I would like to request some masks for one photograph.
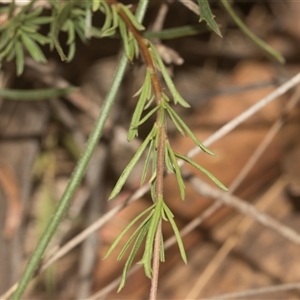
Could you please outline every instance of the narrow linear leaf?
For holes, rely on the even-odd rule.
[[[171,112],[167,109],[167,112],[169,116],[173,123],[180,133],[184,136],[186,136],[186,134],[182,128],[180,124]]]
[[[175,173],[175,170],[171,160],[170,157],[168,150],[167,146],[166,148],[165,146],[165,161],[166,167],[169,172]]]
[[[1,50],[0,56],[0,60],[1,60],[5,57],[7,57],[8,62],[9,60],[8,58],[11,53],[14,53],[13,49],[14,49],[15,40],[11,40],[6,46],[2,52]]]
[[[214,19],[214,15],[212,14],[208,0],[197,0],[198,2],[199,7],[200,23],[202,20],[206,21],[206,22],[211,29],[221,37],[222,37],[222,35],[218,26]]]
[[[76,43],[71,43],[73,44],[70,44],[68,52],[67,60],[68,62],[72,60],[74,58],[76,50]]]
[[[141,88],[138,92],[140,96],[135,109],[132,117],[127,139],[129,141],[133,140],[135,136],[138,136],[138,132],[136,128],[136,124],[138,124],[140,120],[142,113],[144,109],[148,94],[149,94],[149,89],[151,90],[151,79],[149,70],[147,70],[144,82]]]
[[[98,10],[100,8],[101,0],[92,0],[92,11],[94,12]]]
[[[11,40],[11,36],[8,31],[4,31],[1,35],[0,48],[1,51]],[[1,30],[1,26],[0,28]]]
[[[85,34],[85,20],[82,18],[78,19],[80,20],[74,22],[74,27],[75,31],[78,35],[81,41],[84,43],[87,41]]]
[[[178,92],[170,76],[167,71],[163,62],[154,46],[151,44],[150,44],[153,52],[159,65],[160,70],[167,85],[174,99],[174,103],[177,104],[177,102],[182,106],[186,108],[189,108],[190,106],[182,97]]]
[[[68,33],[67,45],[68,45],[72,44],[75,40],[75,30],[73,22],[69,19],[65,22],[66,29]]]
[[[215,155],[215,153],[210,150],[202,143],[199,140],[189,128],[185,123],[179,116],[171,107],[171,106],[167,104],[168,108],[168,113],[173,115],[174,119],[178,122],[180,126],[185,132],[194,142],[197,146],[201,148],[204,152],[211,155]],[[175,125],[177,124],[175,123],[174,123]]]
[[[134,239],[135,237],[139,232],[145,225],[150,219],[153,213],[153,210],[146,218],[136,229],[130,237],[126,243],[121,250],[117,258],[117,260],[121,260],[123,256]],[[153,206],[152,204],[151,209]]]
[[[115,248],[126,233],[137,221],[143,217],[146,213],[152,209],[153,209],[154,204],[152,206],[148,208],[144,211],[141,213],[131,221],[119,235],[112,245],[111,246],[106,254],[103,259],[106,259],[112,252]]]
[[[67,58],[63,51],[58,38],[59,32],[61,28],[65,22],[67,20],[70,13],[73,5],[73,4],[72,0],[64,5],[58,14],[53,21],[52,26],[51,34],[50,34],[53,41],[53,43],[62,61],[68,60],[67,59]]]
[[[134,48],[135,58],[138,59],[139,55],[140,49],[136,40],[137,39],[134,39],[132,34],[130,31],[129,35],[130,41],[132,38]]]
[[[177,153],[175,153],[176,157],[177,157],[185,161],[195,167],[206,175],[216,184],[222,189],[226,191],[228,191],[228,188],[216,178],[216,177],[203,167],[191,159],[183,155],[181,155]]]
[[[36,42],[25,34],[21,33],[21,37],[22,41],[23,42],[31,57],[38,62],[40,62],[45,63],[47,60],[44,54],[41,49]]]
[[[143,25],[138,22],[136,18],[132,13],[130,9],[125,5],[120,3],[119,6],[124,12],[130,20],[133,26],[138,30],[143,30],[146,28]]]
[[[137,124],[133,124],[133,126],[132,124],[133,128],[136,128],[141,125],[151,117],[160,107],[160,105],[158,105],[155,107],[146,114]]]
[[[259,47],[274,59],[283,64],[285,62],[285,58],[278,52],[258,37],[251,31],[237,15],[230,5],[227,0],[221,0],[222,3],[226,10],[232,18],[238,27]]]
[[[155,97],[153,94],[148,101],[144,108],[144,110],[146,110],[150,107],[153,102],[155,98]]]
[[[53,18],[51,17],[39,17],[30,21],[31,24],[40,25],[47,24],[53,22]]]
[[[140,232],[134,244],[130,254],[126,262],[123,270],[122,277],[118,290],[118,292],[124,287],[126,280],[128,272],[137,253],[141,245],[141,244],[145,237],[147,233],[150,224],[149,220],[144,226]]]
[[[103,33],[108,30],[111,26],[113,18],[112,16],[112,12],[109,7],[107,3],[104,0],[101,4],[102,11],[105,15],[105,20],[102,29],[101,28],[102,32]]]
[[[112,27],[103,32],[102,37],[110,36],[111,35],[115,33],[116,29],[118,26],[120,18],[119,18],[117,10],[114,4],[112,7]]]
[[[165,262],[165,250],[164,245],[163,236],[161,233],[161,237],[160,250],[160,260],[161,262]],[[164,213],[164,210],[163,211]]]
[[[90,39],[92,34],[91,30],[92,26],[92,13],[90,8],[88,7],[86,7],[85,18],[85,37],[88,39]]]
[[[141,183],[139,184],[143,185],[145,181],[146,177],[148,173],[150,162],[153,153],[154,147],[154,140],[152,139],[150,143],[146,159],[145,160],[145,161],[141,178]]]
[[[166,145],[175,173],[176,177],[180,192],[181,199],[184,200],[185,196],[185,186],[177,160],[175,155],[170,145],[169,140],[168,142],[167,140]]]
[[[208,32],[209,30],[207,26],[203,24],[192,24],[194,25],[189,25],[172,28],[165,29],[158,31],[148,31],[144,32],[143,36],[148,39],[154,38],[158,38],[164,40],[179,38],[188,36],[192,36]]]
[[[141,262],[144,266],[145,273],[147,277],[151,278],[152,271],[151,264],[152,257],[153,251],[153,247],[155,235],[160,221],[163,207],[163,200],[162,198],[158,198],[156,204],[155,202],[155,207],[154,212],[151,219],[150,224],[147,235],[145,247],[145,251]]]
[[[9,53],[6,57],[6,61],[10,62],[11,61],[15,58],[15,53],[16,55],[15,51],[15,47],[14,49],[13,46]]]
[[[26,14],[26,21],[31,21],[36,19],[36,17],[40,15],[43,9],[40,7],[35,8],[33,11],[32,11]]]
[[[120,33],[122,38],[125,51],[125,52],[127,56],[130,61],[133,59],[131,58],[130,57],[130,51],[129,46],[130,48],[128,36],[127,27],[123,20],[120,17],[119,22],[119,27]]]
[[[156,176],[156,173],[153,173],[152,176],[149,181],[151,184],[150,191],[151,195],[151,199],[155,199],[156,184],[155,180]]]
[[[36,25],[26,25],[26,23],[22,25],[20,29],[23,33],[28,34],[34,33],[37,32],[38,28],[38,26]]]
[[[147,137],[143,142],[131,160],[122,173],[114,188],[109,197],[109,200],[113,198],[119,193],[128,177],[130,173],[142,155],[150,141],[153,137],[154,127]]]
[[[173,214],[172,213],[168,207],[164,202],[163,204],[163,208],[166,214],[174,232],[175,236],[177,240],[178,245],[180,252],[182,260],[186,263],[187,263],[187,259],[183,243],[181,237],[180,233],[176,224],[173,218]]]
[[[30,36],[32,39],[36,40],[39,44],[44,45],[48,43],[50,43],[50,39],[49,38],[42,35],[36,32],[35,33],[31,33]]]
[[[12,89],[0,89],[0,97],[2,97],[11,100],[16,100],[37,101],[52,98],[65,96],[77,90],[77,88],[73,87],[69,87],[67,88],[61,89],[57,88],[41,89],[30,90]]]
[[[15,44],[16,62],[16,66],[17,74],[18,76],[22,74],[24,69],[24,54],[22,46],[20,42],[18,41],[17,40]],[[0,88],[0,92],[1,94],[1,90]]]

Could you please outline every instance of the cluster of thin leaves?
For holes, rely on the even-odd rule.
[[[126,15],[131,24],[136,30],[141,31],[145,29],[136,19],[132,13],[129,6],[119,3],[109,4],[104,0],[72,1],[61,1],[49,0],[50,9],[47,14],[42,8],[35,5],[38,0],[33,0],[22,8],[15,6],[14,2],[0,9],[0,17],[5,20],[0,26],[0,62],[4,60],[9,61],[15,59],[18,75],[22,74],[24,67],[24,58],[28,53],[35,61],[43,63],[47,61],[40,46],[48,45],[51,49],[55,48],[62,60],[70,61],[76,53],[76,35],[84,42],[93,37],[99,38],[117,36],[121,37],[127,57],[130,61],[139,56],[139,49],[137,41],[125,22],[120,16],[120,12]],[[203,145],[172,107],[177,104],[188,109],[189,105],[180,95],[174,85],[161,58],[153,44],[148,39],[147,43],[149,52],[155,68],[160,71],[169,93],[170,97],[163,91],[161,101],[154,101],[151,79],[151,70],[147,68],[143,84],[137,93],[138,99],[132,118],[128,134],[128,142],[138,136],[139,126],[146,122],[153,115],[158,113],[159,117],[135,154],[121,175],[110,195],[110,199],[114,198],[121,190],[132,170],[140,158],[147,152],[141,179],[141,185],[145,182],[149,173],[153,203],[150,207],[135,218],[122,232],[113,244],[107,254],[108,255],[113,251],[130,228],[137,225],[133,233],[119,253],[118,259],[122,258],[129,251],[123,272],[120,288],[124,286],[127,274],[140,248],[144,244],[144,253],[140,262],[144,265],[145,274],[150,278],[152,274],[151,264],[155,234],[161,220],[169,222],[176,236],[182,259],[186,263],[186,255],[180,235],[172,213],[162,198],[155,195],[156,177],[157,150],[159,141],[159,128],[165,125],[168,117],[181,134],[188,137],[207,154],[214,155],[210,150]],[[207,170],[190,158],[174,151],[167,137],[164,156],[165,166],[165,171],[175,173],[182,200],[185,196],[185,186],[179,166],[178,160],[183,160],[202,172],[206,175],[222,189],[227,190],[225,186]],[[192,25],[153,33],[145,32],[144,36],[164,38],[176,37],[200,33],[207,30],[206,26]],[[208,0],[198,0],[200,21],[204,20],[209,28],[221,37],[221,33],[212,13]],[[92,25],[92,17],[98,10],[106,16],[101,29]],[[60,45],[60,32],[65,32],[67,36],[65,45]],[[45,36],[39,33],[40,27],[48,24],[48,32]],[[160,259],[164,262],[164,250],[162,237],[160,253]],[[227,0],[222,0],[225,7],[229,11]],[[5,94],[9,96],[10,91],[1,91]],[[68,49],[68,53],[63,52],[66,45]],[[237,20],[237,15],[232,15],[233,19]],[[46,97],[51,97],[52,93],[48,93]],[[63,94],[69,91],[59,91]]]
[[[170,223],[172,227],[177,240],[182,259],[186,263],[186,255],[177,225],[174,220],[174,216],[162,198],[155,195],[156,175],[156,164],[158,157],[157,148],[159,141],[159,128],[165,125],[168,116],[182,135],[188,136],[207,154],[214,155],[214,153],[204,146],[193,133],[172,107],[170,98],[163,92],[161,101],[155,103],[151,109],[154,98],[151,82],[151,70],[147,69],[144,81],[140,89],[135,95],[139,97],[131,122],[128,134],[128,140],[130,141],[138,135],[138,130],[139,126],[146,122],[152,115],[159,111],[160,119],[155,122],[150,132],[124,170],[111,193],[109,199],[114,198],[121,190],[131,172],[138,161],[146,151],[148,149],[141,178],[141,184],[143,184],[152,165],[151,175],[149,181],[151,184],[151,193],[154,204],[136,217],[122,232],[110,248],[106,256],[108,256],[116,247],[126,232],[140,221],[140,223],[119,253],[118,259],[121,259],[132,243],[132,246],[126,261],[119,290],[124,286],[127,274],[144,240],[145,245],[143,257],[140,262],[144,266],[145,274],[151,278],[152,274],[151,263],[152,259],[154,239],[160,220],[163,220]],[[227,188],[215,177],[208,171],[200,165],[188,157],[174,152],[167,138],[166,143],[164,162],[165,160],[166,170],[176,175],[181,198],[185,199],[185,185],[177,159],[181,159],[193,166],[205,174],[221,188],[227,191]],[[180,95],[174,85],[170,77],[162,60],[153,44],[148,40],[148,49],[150,53],[156,69],[160,71],[171,95],[174,103],[186,108],[190,106]],[[162,237],[160,252],[160,259],[164,262],[164,257],[163,238]]]
[[[34,0],[20,9],[15,7],[13,3],[9,6],[3,8],[0,13],[7,16],[7,21],[1,28],[0,59],[12,60],[16,58],[17,74],[22,74],[24,67],[24,49],[36,62],[47,62],[40,46],[48,43],[51,49],[55,47],[62,60],[71,60],[74,56],[76,49],[75,35],[78,35],[83,42],[92,37],[105,37],[115,35],[117,29],[123,41],[125,51],[129,60],[139,56],[139,48],[136,40],[119,14],[120,9],[125,13],[133,26],[140,31],[146,29],[138,23],[128,6],[121,4],[109,5],[104,1],[93,0],[80,2],[67,1],[65,2],[51,1],[51,16],[43,16],[42,9],[34,7]],[[145,240],[145,250],[141,262],[144,266],[146,276],[151,277],[151,264],[155,234],[161,219],[170,223],[176,236],[182,258],[186,263],[186,256],[181,238],[172,213],[162,198],[156,199],[155,192],[156,169],[158,136],[158,128],[164,126],[167,116],[171,119],[180,133],[188,136],[205,152],[212,155],[214,154],[201,143],[171,106],[169,97],[164,93],[162,101],[151,108],[154,98],[151,83],[151,71],[147,70],[143,85],[136,94],[139,98],[133,115],[128,134],[129,142],[138,135],[138,127],[145,122],[160,109],[160,116],[159,124],[155,123],[151,131],[121,175],[109,198],[115,197],[119,193],[133,168],[148,147],[148,152],[141,178],[141,184],[143,184],[147,176],[150,165],[152,163],[151,181],[151,192],[154,204],[135,218],[123,231],[111,247],[107,255],[111,253],[128,230],[137,222],[145,218],[136,229],[119,254],[118,258],[120,260],[133,242],[133,245],[127,259],[123,273],[123,277],[120,288],[125,284],[126,276],[143,241]],[[165,160],[167,171],[175,173],[180,191],[181,198],[184,199],[185,193],[185,186],[177,160],[182,159],[203,172],[222,188],[227,188],[210,173],[201,166],[186,156],[174,152],[168,140],[166,141]],[[155,66],[161,73],[175,103],[187,108],[189,104],[182,98],[176,89],[155,47],[148,41],[149,51]],[[205,20],[209,26],[219,34],[219,30],[210,11],[208,3],[204,1],[201,10],[201,19]],[[99,10],[105,14],[105,20],[101,30],[92,26],[92,13]],[[59,32],[66,32],[68,37],[66,43],[69,48],[67,56],[64,52],[59,40]],[[48,36],[44,36],[38,33],[40,26],[45,24],[51,25]],[[164,248],[162,239],[160,255],[162,262],[164,259]],[[143,116],[144,110],[148,112]],[[11,18],[13,14],[16,18]]]

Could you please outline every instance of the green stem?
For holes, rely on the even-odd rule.
[[[110,111],[114,102],[115,97],[122,81],[128,61],[125,53],[123,53],[109,92],[106,97],[101,112],[93,130],[89,138],[85,149],[71,177],[67,187],[57,207],[54,215],[40,239],[36,248],[27,265],[16,290],[11,299],[13,300],[17,300],[21,298],[34,273],[38,266],[47,247],[70,203],[74,195],[76,190],[84,175],[93,152],[103,132],[104,126]],[[148,0],[140,0],[136,15],[139,22],[141,22],[144,17],[148,4]]]
[[[225,8],[237,25],[253,42],[268,54],[276,60],[281,63],[284,63],[285,61],[284,57],[270,46],[254,34],[243,22],[236,14],[235,12],[230,5],[227,0],[221,0],[222,3]]]

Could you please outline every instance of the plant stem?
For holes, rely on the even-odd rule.
[[[157,105],[160,105],[164,101],[162,95],[162,88],[157,74],[157,70],[150,54],[148,41],[142,36],[141,32],[134,27],[131,21],[123,10],[119,9],[118,13],[125,23],[128,29],[132,33],[138,44],[146,65],[151,72],[151,81]],[[164,109],[160,108],[157,112],[156,124],[158,128],[158,134],[157,157],[155,187],[155,197],[154,201],[163,201],[164,176],[165,166],[165,157],[166,135]],[[151,281],[150,299],[153,300],[157,299],[157,290],[159,273],[160,255],[161,231],[161,226],[162,220],[160,219],[157,228],[154,244],[153,253],[153,259],[152,266],[153,274]],[[112,5],[118,5],[117,0],[107,0]]]
[[[160,219],[157,229],[155,237],[154,245],[153,258],[153,263],[152,267],[153,273],[151,280],[151,284],[149,300],[155,300],[157,299],[158,281],[159,277],[160,257],[161,237],[162,233],[161,232],[161,226],[162,220]]]
[[[102,109],[94,128],[90,136],[85,149],[71,177],[67,187],[56,209],[54,216],[50,221],[45,231],[40,239],[36,248],[27,265],[16,290],[11,299],[16,300],[20,299],[24,292],[29,282],[37,268],[46,249],[70,203],[74,195],[76,190],[84,175],[93,152],[103,132],[104,126],[108,117],[125,72],[128,60],[124,52],[121,58],[112,83],[111,88],[105,99]],[[142,20],[147,9],[148,1],[141,0],[136,14],[138,21]]]

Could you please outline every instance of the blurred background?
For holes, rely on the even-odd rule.
[[[14,63],[3,62],[0,72],[0,88],[28,89],[75,86],[80,88],[67,96],[40,101],[16,101],[0,98],[0,248],[0,294],[5,293],[19,278],[64,190],[101,108],[102,102],[109,88],[122,48],[119,38],[94,39],[84,44],[78,38],[75,58],[69,63],[62,62],[56,52],[43,49],[49,62],[41,65],[26,56],[24,73],[17,78]],[[218,1],[212,1],[211,6],[224,38],[206,30],[201,34],[171,39],[154,40],[180,93],[191,104],[191,109],[178,109],[183,118],[200,140],[206,139],[228,122],[259,101],[300,71],[300,3],[292,1],[231,1],[235,11],[252,31],[284,56],[286,62],[283,66],[269,58],[247,37],[240,31]],[[280,228],[274,232],[248,217],[197,192],[193,183],[187,178],[186,199],[182,202],[173,175],[166,178],[165,198],[175,215],[178,228],[188,228],[183,238],[188,258],[187,266],[182,262],[177,245],[172,246],[172,229],[165,225],[163,232],[164,237],[169,243],[166,252],[166,262],[161,265],[158,299],[203,299],[222,294],[300,281],[299,267],[300,255],[298,245],[282,235]],[[298,101],[300,90],[296,87],[268,105],[210,147],[218,156],[198,155],[194,158],[231,189],[234,195],[249,203],[286,226],[297,231],[300,225],[299,213],[300,205],[300,125]],[[102,227],[90,235],[45,270],[41,267],[39,276],[31,284],[23,299],[148,299],[150,282],[139,267],[129,276],[125,288],[117,294],[118,280],[124,265],[124,260],[116,261],[117,249],[109,258],[102,260],[109,247],[118,235],[135,216],[151,204],[151,197],[147,194],[106,220]],[[124,204],[129,195],[139,187],[143,164],[137,166],[120,195],[113,201],[107,201],[111,189],[139,145],[139,139],[127,144],[126,135],[136,100],[132,95],[141,87],[144,70],[142,60],[130,64],[102,138],[94,154],[85,177],[46,254],[45,262],[60,248],[108,212]],[[199,17],[178,1],[151,1],[144,24],[153,31],[198,23]],[[183,155],[195,146],[192,141],[177,134],[170,124],[168,128],[172,146]],[[251,297],[258,299],[296,299],[300,297],[299,291],[295,288]],[[103,16],[99,13],[94,16],[96,24],[103,24]],[[187,168],[193,175],[207,181],[200,172]],[[139,137],[143,138],[149,130],[149,124],[145,124]],[[121,242],[120,250],[128,238],[129,233]],[[252,165],[245,171],[250,159]],[[249,296],[236,296],[241,300]],[[61,41],[67,40],[62,34]]]

